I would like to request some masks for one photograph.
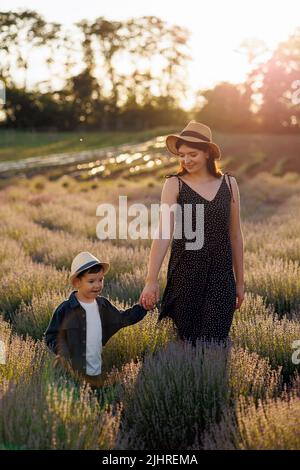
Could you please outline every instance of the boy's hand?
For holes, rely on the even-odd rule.
[[[139,301],[139,302],[146,310],[150,310],[154,308],[156,304],[159,300],[159,283],[157,282],[147,282],[140,296]]]
[[[59,364],[63,369],[67,370],[70,370],[71,366],[70,361],[66,358],[62,356],[58,355],[56,355],[53,363],[53,367],[56,368]]]

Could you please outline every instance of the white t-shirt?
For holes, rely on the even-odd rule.
[[[102,358],[101,360],[102,350],[102,328],[98,305],[95,299],[92,303],[87,303],[80,301],[79,302],[86,312],[86,374],[94,376],[101,374]]]

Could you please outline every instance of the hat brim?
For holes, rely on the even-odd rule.
[[[208,142],[195,137],[186,136],[182,137],[181,135],[177,134],[171,134],[173,135],[168,135],[166,139],[166,145],[170,153],[174,155],[178,156],[178,151],[176,148],[176,142],[179,138],[187,142],[199,143],[203,143],[208,144],[210,148],[214,159],[218,160],[221,159],[221,153],[220,149],[218,145],[212,142]]]
[[[78,275],[79,274],[87,269],[88,269],[94,266],[98,265],[102,266],[104,275],[109,269],[110,268],[110,264],[105,262],[102,262],[100,263],[96,261],[87,268],[84,266],[78,270],[74,273],[69,276],[69,280],[72,282]]]

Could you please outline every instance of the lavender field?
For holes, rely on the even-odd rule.
[[[52,368],[53,356],[44,345],[43,334],[54,309],[71,291],[68,281],[68,269],[75,254],[81,251],[89,251],[97,257],[110,260],[111,268],[106,277],[103,295],[109,298],[122,308],[138,300],[145,281],[150,240],[98,240],[96,233],[97,222],[96,207],[103,202],[118,204],[118,195],[127,195],[129,202],[158,203],[164,175],[176,169],[176,161],[166,159],[161,140],[157,139],[152,144],[152,154],[147,147],[132,152],[106,155],[106,162],[77,168],[78,174],[85,170],[92,178],[76,177],[75,171],[54,175],[46,172],[29,177],[23,176],[2,180],[0,194],[0,339],[3,351],[0,367],[0,449],[11,449],[300,449],[300,379],[295,342],[300,340],[300,175],[296,167],[285,172],[270,159],[256,160],[255,170],[242,162],[231,171],[230,159],[225,160],[227,170],[236,176],[240,188],[245,249],[245,271],[246,297],[242,308],[236,311],[230,335],[231,342],[227,349],[212,343],[199,343],[195,351],[187,344],[179,342],[171,323],[167,320],[157,325],[158,311],[150,311],[140,323],[121,331],[108,342],[103,351],[105,386],[97,398],[90,389],[77,383],[75,379]],[[166,279],[167,259],[160,277],[161,293]]]

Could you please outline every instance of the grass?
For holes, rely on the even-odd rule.
[[[14,161],[35,157],[41,157],[41,161],[28,164],[22,171],[31,176],[39,172],[55,181],[65,175],[65,184],[71,184],[66,175],[74,176],[78,180],[90,182],[96,191],[98,183],[113,178],[139,181],[143,177],[153,182],[153,178],[157,181],[161,181],[165,174],[174,172],[178,165],[176,157],[171,157],[165,146],[165,136],[177,130],[169,127],[160,127],[148,131],[132,132],[90,132],[44,133],[4,130],[0,130],[0,162],[9,160]],[[283,177],[287,174],[297,174],[300,170],[300,165],[298,156],[300,151],[300,137],[294,134],[286,136],[263,134],[226,134],[214,131],[214,141],[218,143],[222,150],[221,168],[235,175],[240,182],[265,172],[271,175]],[[76,153],[91,150],[99,150],[109,148],[104,154],[97,153],[92,156],[85,156],[85,163],[64,162],[64,155],[70,152]],[[124,150],[117,150],[117,145],[138,143],[138,147]],[[43,166],[43,158],[51,154],[57,154],[53,162]],[[88,192],[88,187],[81,187],[80,192]],[[13,168],[8,175],[14,176]]]
[[[300,404],[299,397],[295,396],[289,397],[284,396],[279,399],[269,399],[259,402],[258,406],[252,401],[241,399],[236,406],[236,411],[228,410],[224,417],[223,421],[218,425],[213,425],[210,430],[204,435],[201,449],[208,450],[269,450],[273,449],[280,450],[299,450],[300,446],[299,420],[300,418]],[[199,449],[196,443],[192,449]]]
[[[80,132],[37,132],[10,130],[0,129],[0,161],[17,160],[41,156],[47,156],[51,154],[71,152],[77,152],[119,145],[127,143],[133,144],[141,142],[162,134],[174,132],[174,129],[169,127],[162,127],[147,131],[123,132],[106,132],[100,131]]]
[[[214,342],[206,343],[199,341],[194,351],[190,343],[183,344],[171,341],[154,355],[148,355],[142,363],[132,364],[122,370],[126,386],[122,398],[124,405],[124,416],[122,432],[118,439],[126,443],[126,447],[135,450],[140,448],[162,450],[184,450],[194,443],[197,435],[199,446],[201,442],[201,436],[210,426],[212,422],[222,421],[223,410],[232,407],[240,396],[253,397],[257,402],[260,398],[277,395],[279,388],[280,374],[273,371],[267,361],[245,351],[227,346],[221,346]]]
[[[295,172],[277,176],[264,171],[252,177],[238,179],[242,204],[242,217],[245,242],[246,294],[242,308],[235,312],[228,349],[220,349],[220,345],[199,343],[196,352],[179,341],[171,321],[157,322],[158,310],[147,314],[143,320],[132,327],[121,329],[103,349],[103,371],[106,386],[95,394],[64,371],[52,367],[53,357],[42,342],[43,334],[54,309],[71,291],[66,274],[76,252],[88,250],[111,263],[111,268],[105,279],[103,294],[122,310],[137,300],[144,284],[150,245],[149,240],[99,240],[96,235],[97,218],[96,209],[100,201],[117,204],[119,195],[128,195],[128,202],[159,202],[164,165],[146,175],[129,178],[121,174],[81,182],[67,174],[54,181],[46,175],[9,180],[0,192],[0,340],[5,347],[7,363],[0,366],[0,449],[154,449],[158,450],[197,449],[300,449],[298,429],[300,388],[299,365],[292,363],[293,341],[300,339],[299,271],[300,267],[300,224],[298,215],[300,202],[300,176]],[[263,138],[257,135],[253,142],[244,136],[255,155],[262,160],[255,168],[266,165],[267,158],[256,152]],[[167,257],[162,268],[160,280],[161,292],[166,279]],[[226,138],[228,148],[235,145],[234,139]]]

